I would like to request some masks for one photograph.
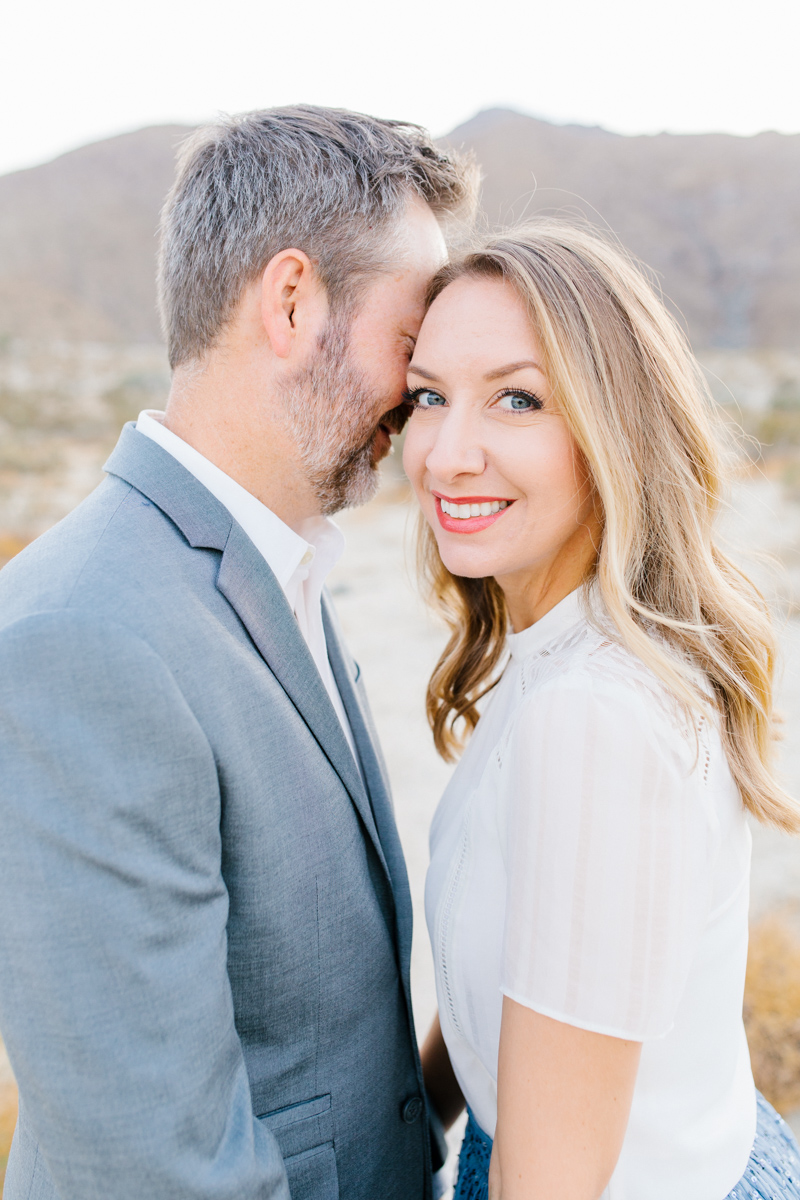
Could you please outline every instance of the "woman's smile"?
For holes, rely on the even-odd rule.
[[[478,532],[491,526],[516,501],[503,498],[480,496],[451,497],[432,491],[436,504],[436,513],[442,527],[449,532],[461,534]]]

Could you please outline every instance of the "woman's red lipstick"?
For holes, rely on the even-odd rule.
[[[482,496],[449,497],[433,492],[437,516],[442,527],[449,532],[460,533],[471,533],[480,531],[490,526],[502,516],[514,502],[505,498]],[[482,510],[478,515],[462,516],[452,515],[455,508],[463,509],[464,505],[473,508],[478,505]],[[491,510],[486,512],[487,507]]]

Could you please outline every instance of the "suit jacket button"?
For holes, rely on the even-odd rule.
[[[402,1107],[402,1120],[408,1124],[412,1124],[418,1121],[423,1111],[423,1100],[418,1096],[413,1096],[405,1101]]]

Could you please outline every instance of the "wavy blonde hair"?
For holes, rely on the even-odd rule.
[[[800,831],[800,808],[781,788],[772,772],[773,725],[772,686],[777,646],[766,604],[756,588],[714,543],[713,526],[722,498],[723,474],[713,402],[686,340],[641,270],[618,248],[593,231],[558,221],[541,221],[498,236],[442,269],[430,285],[429,304],[451,283],[463,277],[500,279],[513,287],[527,308],[556,402],[589,468],[603,525],[599,552],[590,572],[622,642],[691,710],[708,711],[709,698],[697,676],[698,667],[710,684],[728,760],[746,808],[759,819],[792,832]],[[455,577],[443,566],[431,528],[422,522],[419,563],[431,597],[443,613],[452,634],[428,684],[427,711],[439,754],[452,761],[479,719],[477,703],[493,685],[503,657],[507,618],[503,593],[494,579]]]

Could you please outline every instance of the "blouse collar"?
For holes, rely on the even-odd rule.
[[[518,633],[510,633],[507,638],[508,649],[512,658],[522,659],[540,651],[549,644],[580,623],[586,621],[586,607],[585,586],[579,586],[532,625]]]

